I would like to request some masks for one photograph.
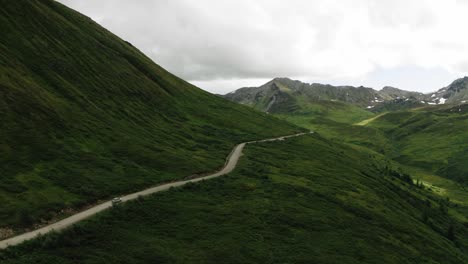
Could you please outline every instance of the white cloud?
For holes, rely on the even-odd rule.
[[[191,81],[192,84],[196,86],[201,87],[206,90],[212,93],[219,94],[225,94],[235,90],[242,87],[255,87],[260,86],[266,83],[273,78],[265,78],[261,79],[257,78],[251,79],[220,79],[216,80],[198,81]]]
[[[107,28],[135,45],[161,65],[179,76],[216,92],[222,92],[238,83],[245,83],[251,79],[261,80],[281,76],[334,83],[342,81],[369,86],[377,86],[382,82],[399,83],[401,88],[425,91],[436,89],[451,82],[452,78],[463,76],[468,69],[468,36],[465,32],[465,16],[468,12],[466,1],[454,0],[394,0],[390,1],[366,0],[319,0],[315,1],[301,0],[236,0],[141,0],[137,1],[121,0],[60,0],[65,4],[91,17]],[[420,86],[417,80],[407,80],[399,75],[392,74],[397,80],[375,80],[375,74],[386,78],[382,71],[395,69],[410,69],[407,75],[411,76],[411,68],[419,72],[430,72],[440,77],[428,76],[434,82],[428,83],[419,74]]]

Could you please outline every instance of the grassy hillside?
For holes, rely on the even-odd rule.
[[[351,104],[335,101],[326,101],[322,100],[312,101],[308,101],[304,98],[297,96],[298,104],[302,106],[300,111],[289,113],[279,113],[275,115],[290,122],[303,127],[312,128],[314,124],[328,121],[348,124],[352,124],[375,116],[374,114]]]
[[[371,120],[379,116],[374,113],[370,112],[354,105],[337,101],[330,101],[320,100],[312,101],[300,100],[303,109],[299,112],[278,114],[274,114],[275,116],[302,127],[306,128],[310,130],[317,131],[330,138],[371,148],[381,153],[388,151],[391,146],[383,131],[369,127],[357,126],[353,125],[364,120]]]
[[[308,110],[297,113],[277,114],[276,116],[298,125],[321,133],[333,139],[366,147],[383,154],[403,164],[421,168],[431,173],[436,174],[464,183],[468,182],[468,129],[468,105],[423,107],[411,110],[403,110],[391,112],[386,112],[376,115],[349,104],[337,102],[317,101],[308,105]]]
[[[320,133],[330,139],[361,147],[361,150],[383,154],[388,158],[398,162],[413,177],[414,181],[419,181],[424,187],[432,192],[452,201],[457,205],[450,213],[461,220],[468,223],[468,188],[466,184],[468,172],[467,161],[468,138],[466,116],[468,112],[468,105],[454,107],[446,106],[428,107],[410,111],[404,111],[385,113],[360,122],[353,125],[337,122],[323,118],[315,118],[311,123],[297,123]]]
[[[0,199],[0,232],[2,227],[26,227],[40,220],[47,220],[63,209],[77,208],[100,199],[196,173],[214,170],[223,165],[225,157],[236,143],[249,140],[292,133],[300,129],[282,121],[209,94],[176,77],[154,63],[129,43],[118,38],[88,18],[52,0],[19,0],[15,1],[1,1],[0,18],[0,109]]]
[[[462,108],[456,107],[452,108],[427,108],[414,111],[404,111],[388,113],[377,118],[366,126],[378,129],[384,132],[393,143],[397,151],[394,153],[393,158],[404,164],[422,168],[432,173],[435,173],[460,182],[468,183],[468,150],[468,111],[462,111]]]
[[[456,203],[457,207],[451,210],[451,214],[463,221],[468,221],[468,189],[467,185],[468,165],[468,132],[467,116],[468,112],[468,104],[456,106],[443,105],[419,108],[417,109],[382,113],[363,120],[366,115],[362,115],[352,107],[340,108],[328,107],[329,111],[304,113],[303,115],[293,114],[276,115],[291,122],[317,132],[324,136],[337,142],[342,142],[358,147],[363,151],[384,155],[388,158],[397,162],[409,172],[415,181],[419,181],[429,190]],[[316,102],[315,107],[324,109],[323,103]],[[361,119],[359,122],[351,122]]]
[[[409,183],[407,178],[396,172],[392,164],[381,156],[323,139],[317,134],[285,141],[248,145],[239,168],[231,175],[162,193],[117,207],[60,234],[52,234],[0,253],[1,262],[7,264],[33,263],[101,263],[233,263],[468,263],[468,233],[466,228],[446,213],[452,205]]]

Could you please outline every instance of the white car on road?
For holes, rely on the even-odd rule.
[[[112,201],[111,199],[112,205],[116,205],[122,203],[122,199],[120,197],[116,197],[112,199]]]

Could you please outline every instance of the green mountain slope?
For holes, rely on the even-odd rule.
[[[395,151],[392,158],[404,164],[422,168],[430,172],[438,174],[461,182],[468,183],[468,167],[467,163],[468,157],[468,106],[458,106],[456,107],[446,107],[428,108],[412,111],[407,111],[388,113],[377,118],[367,124],[368,127],[375,128],[383,131],[394,144]]]
[[[315,119],[323,119],[337,122],[350,124],[373,117],[375,114],[358,106],[359,103],[345,102],[346,94],[350,92],[356,97],[365,99],[374,98],[373,90],[368,88],[340,87],[336,87],[325,85],[314,84],[310,85],[284,78],[277,78],[260,87],[242,88],[223,97],[238,103],[250,106],[258,110],[272,114],[293,123],[306,127],[311,123],[315,123]]]
[[[450,204],[409,183],[394,170],[392,163],[377,155],[327,140],[317,135],[303,137],[277,142],[248,145],[239,168],[231,175],[162,193],[117,207],[60,234],[52,234],[0,253],[0,260],[6,264],[33,263],[41,261],[52,263],[99,263],[104,261],[114,263],[444,263],[468,263],[467,246],[468,230],[447,214],[447,208]]]
[[[224,164],[224,159],[236,143],[249,140],[292,133],[299,129],[280,120],[209,94],[176,77],[154,63],[130,44],[118,38],[88,18],[52,0],[28,0],[8,1],[1,1],[0,26],[0,117],[0,227],[27,226],[40,220],[47,220],[63,209],[77,208],[100,199],[142,188],[153,184],[219,168]]]
[[[309,102],[303,106],[301,112],[289,113],[283,113],[275,114],[278,118],[284,119],[292,123],[305,127],[310,127],[311,124],[326,122],[334,122],[347,124],[351,124],[374,117],[374,113],[369,112],[351,104],[335,101],[327,101],[319,100],[321,101]]]
[[[412,177],[416,181],[420,181],[428,190],[453,201],[458,205],[452,213],[462,221],[468,222],[468,192],[466,187],[468,171],[467,163],[468,135],[468,125],[467,120],[468,104],[453,107],[446,105],[434,106],[422,108],[415,110],[391,112],[381,114],[354,124],[339,122],[325,118],[320,118],[304,116],[301,120],[291,114],[283,116],[292,122],[318,132],[322,135],[337,142],[342,142],[358,147],[362,150],[382,154],[386,157],[399,163]]]

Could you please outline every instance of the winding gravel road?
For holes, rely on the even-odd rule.
[[[178,187],[188,183],[192,183],[210,179],[230,173],[234,170],[242,153],[242,151],[246,144],[258,143],[259,142],[280,141],[288,138],[300,136],[313,133],[312,131],[308,133],[300,133],[292,135],[275,138],[256,141],[245,142],[240,144],[235,147],[228,157],[225,166],[219,171],[209,175],[187,180],[183,180],[160,185],[121,197],[122,202],[136,199],[140,196],[144,196],[170,189],[172,187]],[[4,249],[10,246],[13,246],[34,238],[39,235],[48,233],[54,231],[59,231],[98,213],[112,207],[112,201],[107,201],[57,222],[29,232],[1,241],[0,242],[0,249]]]

